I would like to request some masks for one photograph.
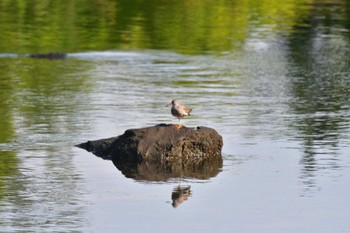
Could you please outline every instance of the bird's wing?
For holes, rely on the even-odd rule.
[[[186,115],[190,115],[190,113],[192,110],[192,109],[184,105],[183,106],[184,113],[185,112],[188,114]]]

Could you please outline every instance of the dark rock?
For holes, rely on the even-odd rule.
[[[29,54],[28,57],[31,58],[50,59],[64,59],[68,56],[67,55],[66,53],[39,53],[37,54]]]
[[[105,159],[111,159],[110,152],[115,142],[119,137],[118,135],[117,137],[107,138],[108,139],[103,139],[92,141],[87,141],[86,143],[82,143],[75,146],[86,150],[89,152],[91,152],[97,156],[102,158]]]
[[[185,176],[200,179],[207,179],[216,175],[220,170],[222,166],[222,161],[221,150],[223,145],[222,138],[214,129],[203,127],[190,128],[186,127],[178,128],[174,125],[162,124],[150,127],[126,130],[124,134],[117,137],[86,142],[78,145],[77,146],[95,154],[100,157],[106,159],[111,159],[116,167],[127,177],[137,180],[162,181],[171,178]]]
[[[196,163],[206,159],[210,159],[216,157],[221,157],[222,137],[213,129],[202,127],[193,128],[183,127],[179,129],[174,125],[167,125],[163,124],[158,126],[136,129],[132,129],[128,130],[116,140],[116,142],[111,150],[111,156],[114,161],[134,162],[149,161],[164,163],[167,162]]]

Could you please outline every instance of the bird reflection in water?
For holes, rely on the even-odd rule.
[[[191,196],[191,186],[189,185],[181,185],[181,179],[180,182],[177,186],[174,187],[171,198],[172,198],[172,205],[175,209],[176,208],[185,201]]]

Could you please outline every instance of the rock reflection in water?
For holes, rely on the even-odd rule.
[[[115,161],[113,161],[114,165],[120,170],[125,177],[133,179],[139,181],[162,182],[168,181],[169,179],[186,177],[192,179],[209,179],[216,176],[221,170],[222,166],[222,158],[215,160],[205,160],[195,164],[187,165],[186,166],[180,163],[161,163],[151,162],[129,163],[118,163]]]
[[[174,187],[171,196],[172,202],[172,206],[176,208],[190,197],[192,193],[191,190],[191,186],[187,185],[181,185],[181,181],[183,177],[194,179],[209,179],[216,176],[221,170],[222,166],[222,158],[215,160],[205,160],[201,162],[190,166],[186,166],[180,163],[160,163],[152,162],[130,163],[121,163],[116,161],[112,161],[119,171],[120,170],[125,177],[135,179],[133,180],[144,182],[165,182],[171,179],[178,178],[180,181],[178,185]]]

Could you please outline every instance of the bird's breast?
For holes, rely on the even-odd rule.
[[[176,117],[181,117],[182,116],[180,112],[175,108],[172,108],[171,111],[172,115]]]

